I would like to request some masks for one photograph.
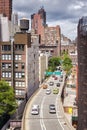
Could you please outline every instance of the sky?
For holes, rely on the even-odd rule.
[[[25,17],[29,19],[31,18],[31,14],[36,13],[37,13],[40,8],[43,7],[46,12],[46,21],[49,27],[50,26],[54,26],[59,25],[61,29],[61,33],[63,34],[72,40],[74,40],[76,38],[77,34],[77,28],[79,19],[83,16],[87,16],[87,0],[13,0],[13,12],[14,12],[18,13],[19,19]]]

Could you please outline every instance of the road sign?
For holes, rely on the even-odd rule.
[[[55,75],[61,75],[61,71],[49,72],[48,73],[46,70],[45,75],[49,75],[49,76],[54,74]]]

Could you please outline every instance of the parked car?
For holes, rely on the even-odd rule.
[[[49,107],[49,113],[56,113],[55,105],[54,104],[50,104]]]
[[[51,93],[51,89],[47,88],[46,90],[46,94],[49,95]]]
[[[53,90],[53,94],[58,94],[59,90],[58,88],[54,88]]]
[[[31,114],[34,115],[38,115],[39,113],[39,105],[35,104],[37,105],[33,105],[32,107]]]

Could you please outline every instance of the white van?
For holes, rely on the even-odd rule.
[[[34,115],[38,115],[39,113],[39,105],[33,105],[32,107],[31,114]]]

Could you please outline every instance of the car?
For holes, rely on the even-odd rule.
[[[60,87],[60,83],[56,83],[56,86],[59,87]]]
[[[51,89],[47,88],[46,90],[46,94],[49,95],[51,93]]]
[[[60,77],[62,80],[63,76],[63,75],[61,75]]]
[[[32,106],[31,113],[33,115],[38,115],[39,113],[39,105],[36,104]]]
[[[48,85],[46,84],[44,84],[42,85],[43,89],[47,89]]]
[[[54,84],[54,82],[50,81],[49,84],[51,86],[55,85]]]
[[[49,107],[49,113],[51,113],[55,114],[56,112],[55,105],[54,104],[50,104]]]
[[[54,88],[53,90],[53,94],[58,94],[59,90],[58,88]]]
[[[62,80],[60,77],[59,82],[63,82],[63,78]]]
[[[55,77],[54,80],[57,80],[58,78],[59,77]]]

